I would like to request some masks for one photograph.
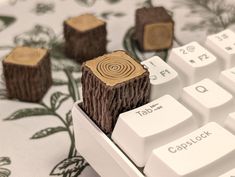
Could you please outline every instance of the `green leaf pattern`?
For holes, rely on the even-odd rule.
[[[42,108],[25,108],[27,109],[23,109],[16,111],[6,118],[4,119],[7,120],[15,120],[24,118],[28,117],[39,116],[48,115],[52,115],[52,112],[46,109]]]
[[[11,164],[11,160],[7,157],[0,157],[0,177],[9,177],[11,173],[12,172],[8,169],[3,167],[4,166],[10,165]]]
[[[46,137],[59,132],[66,131],[66,128],[59,126],[60,127],[56,127],[48,128],[44,129],[37,132],[30,138],[32,139],[38,139]]]
[[[52,94],[50,100],[51,107],[53,110],[57,110],[64,101],[70,97],[69,95],[61,92],[56,92]]]
[[[76,173],[78,176],[87,165],[88,167],[88,165],[85,161],[81,156],[77,156],[75,157],[71,157],[73,158],[66,159],[62,161],[58,164],[57,165],[53,170],[51,173],[52,176],[60,175],[65,174],[71,174]]]

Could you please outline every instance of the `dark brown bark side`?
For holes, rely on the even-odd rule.
[[[64,23],[64,28],[65,48],[65,52],[68,57],[71,58],[75,59],[77,62],[81,63],[90,59],[97,57],[106,53],[106,49],[107,41],[106,37],[107,35],[106,27],[106,23],[93,29],[89,30],[85,32],[81,32],[68,25],[65,21]]]
[[[37,65],[33,66],[19,65],[10,63],[3,61],[3,71],[5,79],[7,89],[8,97],[11,98],[15,98],[23,101],[36,102],[40,101],[50,86],[52,85],[51,66],[50,57],[48,52],[44,57]]]
[[[82,70],[82,80],[83,98],[83,102],[82,106],[87,115],[92,118],[95,123],[107,134],[112,132],[117,120],[120,113],[133,109],[149,102],[150,96],[150,87],[149,72],[147,71],[141,75],[128,81],[118,84],[112,87],[105,84],[99,78],[95,76],[89,68],[83,65]]]
[[[174,23],[174,22],[172,18],[167,12],[164,7],[148,7],[150,8],[142,7],[144,8],[137,9],[135,15],[135,38],[141,51],[153,51],[144,48],[144,29],[145,25],[150,24],[157,23],[162,22],[160,23],[168,22],[172,23],[174,27]],[[173,27],[172,32],[174,31],[174,28]]]

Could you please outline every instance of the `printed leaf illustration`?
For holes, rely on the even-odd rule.
[[[153,7],[152,0],[144,0],[146,1],[137,3],[137,6],[142,7]]]
[[[107,0],[105,1],[111,4],[114,4],[120,2],[122,0]]]
[[[36,139],[43,138],[49,136],[58,132],[65,131],[67,131],[67,129],[63,127],[62,127],[58,126],[60,127],[47,128],[43,130],[41,130],[34,134],[31,138],[32,139]]]
[[[11,162],[9,158],[7,157],[0,157],[0,167],[3,166],[11,164]]]
[[[0,168],[0,177],[9,177],[11,173],[10,170],[9,170],[5,168]]]
[[[9,117],[5,118],[5,120],[15,120],[28,117],[35,116],[48,115],[52,115],[52,112],[47,109],[43,108],[25,108],[27,109],[22,109],[15,112],[10,115]]]
[[[124,15],[126,14],[122,12],[118,12],[106,11],[107,12],[102,12],[101,15],[102,18],[107,19],[111,16],[120,17],[126,16]]]
[[[85,161],[81,156],[74,156],[76,157],[69,158],[62,161],[53,169],[50,175],[58,175],[67,174],[76,173],[76,175],[79,175],[88,164]]]
[[[7,157],[0,157],[0,177],[9,177],[11,173],[10,170],[9,170],[5,168],[1,168],[4,166],[11,164],[11,162],[9,158]]]
[[[75,81],[75,80],[72,75],[70,71],[66,70],[65,71],[66,76],[67,74],[68,80],[68,88],[69,92],[72,97],[74,101],[74,102],[79,100],[80,99],[78,87],[76,82]]]
[[[125,13],[119,12],[117,12],[113,14],[115,17],[121,17],[125,16]]]
[[[81,5],[89,7],[93,6],[96,1],[97,0],[74,0]]]
[[[56,35],[53,29],[49,27],[37,24],[30,30],[15,36],[14,41],[15,45],[19,45],[35,47],[42,47],[46,48],[51,49],[52,47],[53,42],[56,40]]]
[[[66,85],[68,82],[61,79],[55,79],[54,77],[53,82],[54,87],[55,86]]]
[[[51,107],[53,110],[57,110],[64,101],[69,98],[69,95],[61,92],[56,92],[52,94],[50,100]]]
[[[64,46],[64,42],[63,40],[59,38],[59,39],[49,42],[51,43],[51,50],[50,54],[51,52],[51,57],[58,59],[62,59],[66,58],[65,54],[64,53],[64,48],[63,44]]]
[[[195,21],[193,19],[193,21],[186,24],[185,25],[182,29],[185,30],[191,30],[189,31],[198,30],[205,30],[209,33],[215,33],[222,30],[227,28],[235,23],[235,5],[223,0],[177,0],[174,8],[180,8],[183,6],[187,7],[190,11],[190,14],[187,14],[187,18],[189,15],[197,17],[201,17],[200,21],[193,22]]]
[[[33,12],[37,14],[37,15],[41,15],[45,14],[49,12],[53,12],[54,10],[54,4],[52,3],[37,3],[34,9],[33,8]]]
[[[108,12],[103,12],[101,13],[101,17],[105,19],[109,19],[107,18],[113,13],[110,11],[106,11]]]
[[[132,28],[130,28],[126,33],[124,37],[123,44],[124,48],[131,53],[134,58],[138,59],[138,57],[135,51],[136,50],[135,47],[136,49],[136,44],[133,38],[134,38],[134,27]]]
[[[123,47],[128,51],[129,51],[132,56],[138,60],[141,61],[145,60],[145,59],[156,55],[163,59],[165,61],[166,61],[168,54],[168,50],[157,51],[153,52],[143,52],[139,50],[137,42],[135,39],[134,32],[135,34],[134,27],[131,27],[126,33],[123,40]]]
[[[0,16],[0,31],[1,31],[5,29],[16,21],[16,18],[12,16]]]
[[[69,111],[66,115],[66,121],[68,126],[71,126],[72,124],[72,118],[71,111]]]

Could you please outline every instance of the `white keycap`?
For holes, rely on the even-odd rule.
[[[151,100],[154,100],[166,94],[168,94],[172,96],[177,99],[181,96],[180,95],[182,88],[181,82],[177,73],[174,69],[173,69],[165,62],[160,58],[156,56],[153,57],[148,59],[142,62],[141,64],[145,66],[146,70],[147,68],[150,73],[151,91]]]
[[[219,122],[217,123],[223,124],[226,118],[230,112],[233,112],[234,108],[235,108],[233,102],[233,96],[228,92],[214,82],[209,79],[205,79],[193,85],[183,88],[182,97],[182,101],[188,105],[194,112],[195,116],[198,118],[199,124],[203,125],[204,124],[210,121]]]
[[[226,173],[218,177],[235,177],[235,168]]]
[[[188,110],[170,95],[166,95],[156,100],[138,108],[124,113],[120,114],[116,125],[112,134],[112,138],[117,145],[122,149],[137,166],[142,167],[144,166],[153,149],[167,143],[192,131],[197,127],[194,119],[191,112]]]
[[[222,71],[219,77],[219,83],[230,92],[234,95],[235,95],[235,67]]]
[[[188,44],[181,47],[175,48],[173,48],[170,54],[168,61],[169,65],[171,65],[178,73],[180,77],[184,82],[184,85],[190,85],[205,78],[210,78],[213,80],[217,80],[218,76],[219,76],[220,70],[219,64],[215,56],[199,44],[196,42],[192,42]]]
[[[235,112],[231,113],[230,113],[227,118],[225,122],[225,128],[226,128],[235,134]]]
[[[148,177],[215,177],[220,175],[224,173],[233,168],[235,164],[235,137],[229,132],[216,123],[212,122],[189,134],[177,140],[170,143],[159,148],[154,150],[149,159],[145,167],[144,172]]]
[[[218,55],[219,61],[220,61],[223,68],[230,68],[234,66],[235,66],[235,33],[228,29],[226,30],[225,30],[216,34],[211,35],[207,37],[205,44],[207,48],[213,52],[217,57]]]

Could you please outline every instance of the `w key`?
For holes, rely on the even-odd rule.
[[[219,83],[226,89],[234,95],[235,95],[235,67],[222,71],[219,77]]]
[[[217,123],[224,124],[225,120],[230,112],[233,112],[234,109],[233,96],[228,92],[214,82],[209,79],[205,79],[193,85],[183,88],[182,99],[182,101],[190,107],[195,114],[196,117],[198,118],[199,124],[203,125],[204,124],[210,121],[219,122]]]

